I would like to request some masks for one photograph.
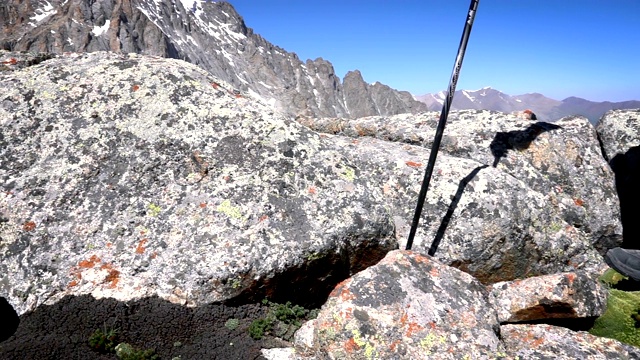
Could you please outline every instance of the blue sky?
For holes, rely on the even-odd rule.
[[[572,95],[595,101],[640,100],[640,0],[481,0],[471,35],[457,89],[474,90],[489,86],[511,95],[538,92],[559,101]],[[272,43],[298,55],[302,61],[321,57],[333,63],[337,75],[342,78],[348,71],[358,69],[368,83],[379,81],[399,90],[406,90],[416,95],[437,92],[447,88],[470,1],[466,0],[369,0],[365,1],[341,0],[310,1],[302,0],[228,0],[245,20],[246,25]]]

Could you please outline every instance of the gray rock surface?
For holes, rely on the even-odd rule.
[[[344,150],[250,98],[234,95],[222,81],[185,62],[130,54],[90,53],[59,56],[36,65],[1,74],[0,88],[4,97],[0,111],[0,216],[0,256],[0,296],[5,296],[21,313],[70,294],[87,294],[124,300],[155,295],[179,304],[194,305],[236,298],[259,300],[285,293],[299,297],[298,302],[314,300],[338,281],[376,262],[397,245],[391,218],[383,202],[382,189],[370,189],[368,178],[343,155]]]
[[[337,286],[333,291],[314,322],[313,348],[308,348],[298,342],[298,352],[304,355],[314,355],[318,358],[343,359],[494,359],[505,351],[497,335],[498,321],[496,311],[488,306],[486,289],[475,279],[468,274],[442,264],[426,256],[414,252],[398,250],[391,252],[379,263],[355,275]]]
[[[584,118],[565,118],[553,124],[518,119],[511,115],[487,111],[465,110],[451,113],[444,134],[438,160],[445,155],[476,161],[476,167],[489,166],[511,179],[503,181],[488,181],[494,186],[504,186],[515,181],[512,187],[540,197],[535,201],[512,195],[508,191],[492,197],[497,206],[508,206],[508,201],[501,200],[514,197],[512,205],[515,211],[501,212],[499,218],[518,218],[517,211],[524,212],[523,220],[537,227],[550,227],[554,233],[569,231],[586,240],[602,253],[606,249],[620,244],[622,231],[619,218],[620,210],[612,170],[602,156],[595,128]],[[387,141],[412,144],[430,149],[439,117],[437,112],[415,115],[406,114],[387,117],[369,117],[351,120],[339,119],[299,119],[302,123],[317,131],[354,137],[362,142],[371,137]],[[463,190],[460,206],[464,204],[467,193],[473,193],[475,187],[463,186],[462,180],[474,169],[470,168],[467,173],[452,179],[453,184]],[[410,161],[424,169],[428,157],[426,152],[422,151]],[[556,212],[562,220],[538,219],[538,215],[527,213],[537,208],[546,217]],[[513,232],[526,237],[528,225],[521,225]],[[436,182],[440,172],[447,174],[448,164],[435,171],[434,178]],[[491,209],[495,206],[482,205],[475,212]],[[423,223],[429,226],[436,219],[430,219]],[[453,231],[458,234],[472,233],[468,231]],[[466,210],[460,209],[459,216],[464,216]],[[446,210],[439,209],[438,213],[442,216]],[[479,175],[491,169],[479,170]],[[422,177],[410,181],[421,182]],[[473,222],[465,221],[465,228]],[[472,234],[482,233],[475,229]],[[412,200],[418,198],[411,193]],[[372,155],[370,161],[376,161]]]
[[[610,243],[618,244],[622,230],[611,170],[598,153],[597,141],[590,131],[584,131],[590,124],[584,120],[567,120],[561,123],[563,128],[542,133],[521,150],[507,150],[504,155],[508,158],[492,168],[493,155],[490,148],[500,131],[491,129],[491,121],[506,128],[527,130],[531,123],[494,113],[479,112],[474,123],[471,119],[475,113],[463,112],[452,114],[452,123],[436,165],[413,248],[426,252],[431,248],[436,249],[435,256],[441,261],[469,272],[486,284],[539,275],[573,271],[580,269],[599,272],[604,264],[598,249],[606,249]],[[350,120],[328,119],[303,122],[314,129],[348,135],[353,137],[327,135],[347,149],[346,154],[369,178],[371,188],[382,189],[395,223],[398,242],[404,249],[429,153],[424,147],[401,143],[401,139],[409,139],[419,145],[431,130],[428,114],[414,117],[398,116],[388,119],[375,117]],[[508,137],[504,141],[519,141],[517,133],[513,139]],[[461,135],[462,130],[467,128],[468,136]],[[573,146],[571,152],[565,151],[567,146]],[[580,156],[582,163],[572,158]]]
[[[251,93],[291,114],[350,117],[393,114],[425,111],[428,107],[405,92],[399,92],[386,86],[365,84],[361,77],[354,82],[347,76],[342,84],[331,63],[320,58],[303,63],[296,55],[270,43],[245,25],[243,19],[228,2],[194,2],[193,7],[185,8],[186,1],[152,0],[101,0],[89,3],[82,0],[10,0],[0,7],[0,47],[10,50],[58,53],[104,51],[148,54],[185,60],[199,66],[245,93]]]
[[[565,328],[545,324],[535,325],[511,325],[502,325],[499,330],[507,352],[513,359],[551,359],[572,360],[576,359],[595,360],[611,359],[622,360],[640,359],[640,349],[612,339],[594,336],[586,332],[574,332]]]
[[[617,155],[623,155],[628,152],[631,148],[640,146],[640,109],[632,109],[630,110],[613,110],[606,113],[596,125],[596,130],[601,141],[604,154],[607,160],[611,160]]]

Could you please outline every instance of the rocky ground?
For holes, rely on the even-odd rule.
[[[102,353],[91,348],[88,341],[96,330],[108,331],[117,330],[116,343],[125,342],[141,350],[153,349],[160,359],[264,359],[260,352],[261,348],[286,346],[286,342],[271,335],[255,341],[249,334],[249,327],[252,321],[266,316],[268,308],[261,304],[251,304],[239,306],[229,306],[221,304],[211,304],[194,308],[183,307],[154,297],[126,303],[106,298],[97,300],[91,296],[67,297],[53,305],[40,307],[36,311],[23,315],[17,334],[0,345],[0,353],[3,359],[33,359],[104,360],[117,358],[114,353]]]

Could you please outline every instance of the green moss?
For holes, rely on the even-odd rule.
[[[249,335],[254,339],[259,340],[273,327],[273,323],[267,319],[261,318],[262,319],[257,319],[252,322],[249,327]]]
[[[640,346],[640,291],[632,292],[626,292],[614,289],[610,289],[607,304],[607,309],[605,313],[595,321],[593,328],[589,332],[594,335],[611,338],[635,346]]]
[[[90,347],[95,350],[101,353],[112,353],[115,349],[118,342],[118,330],[113,328],[109,329],[103,328],[105,329],[98,329],[89,337],[88,342]]]
[[[225,323],[225,327],[232,331],[236,329],[239,325],[239,320],[234,318],[230,318],[232,319],[228,319]]]
[[[141,350],[134,347],[127,343],[119,343],[115,349],[116,355],[119,359],[124,360],[158,360],[159,356],[155,352],[154,350],[149,349],[145,350]]]
[[[252,322],[249,329],[250,336],[255,339],[260,339],[266,334],[271,333],[286,340],[290,340],[295,332],[302,325],[302,321],[317,317],[317,310],[308,310],[298,305],[293,305],[290,301],[284,304],[274,303],[265,299],[262,303],[270,307],[265,318],[257,319]]]
[[[616,285],[619,282],[623,280],[627,280],[629,278],[619,273],[613,269],[608,269],[604,274],[600,276],[599,280],[604,283],[610,286]]]

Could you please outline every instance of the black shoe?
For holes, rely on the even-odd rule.
[[[640,250],[626,249],[625,249],[619,247],[608,250],[605,256],[605,261],[609,266],[623,275],[627,276],[636,281],[640,281]]]

